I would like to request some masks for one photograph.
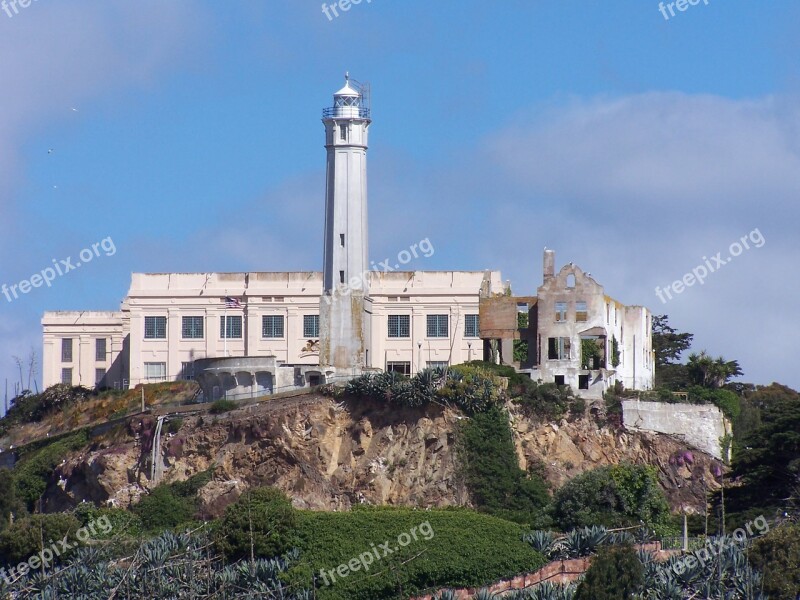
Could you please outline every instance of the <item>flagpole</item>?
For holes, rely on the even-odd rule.
[[[225,306],[223,320],[223,325],[224,347],[224,351],[225,357],[228,357],[227,344],[227,298],[225,301]]]

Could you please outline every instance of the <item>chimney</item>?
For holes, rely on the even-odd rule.
[[[554,277],[555,265],[555,251],[550,249],[545,248],[544,252],[543,261],[543,281],[546,282]]]

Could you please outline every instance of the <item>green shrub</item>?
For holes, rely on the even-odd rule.
[[[30,516],[15,522],[0,533],[0,562],[4,565],[16,565],[43,550],[42,542],[44,539],[44,548],[48,547],[54,542],[67,538],[69,544],[76,544],[80,542],[74,535],[81,526],[77,518],[69,514],[57,513],[59,514],[39,514]],[[70,551],[66,551],[60,558],[68,555]]]
[[[800,595],[800,524],[795,523],[772,529],[769,533],[755,541],[750,552],[750,560],[753,566],[764,574],[764,592],[776,600],[793,600]]]
[[[85,502],[80,504],[74,509],[73,514],[84,528],[94,522],[98,522],[105,527],[95,527],[94,539],[103,540],[123,536],[135,537],[140,535],[143,531],[141,520],[134,512],[119,508],[97,507],[93,503]],[[103,529],[110,529],[104,532]]]
[[[214,402],[210,408],[209,412],[214,415],[226,413],[236,409],[237,407],[236,402],[224,399],[221,399]]]
[[[639,525],[640,521],[660,535],[673,533],[674,527],[670,517],[669,506],[663,491],[659,485],[654,467],[640,465],[620,464],[595,469],[581,474],[571,480],[556,492],[553,505],[553,514],[556,522],[564,531],[593,525],[601,525],[611,528]]]
[[[473,502],[479,509],[523,523],[529,523],[539,518],[542,508],[548,504],[550,499],[545,483],[537,473],[527,474],[520,469],[507,413],[496,407],[484,413],[477,414],[462,423],[458,430],[459,471],[466,484]]]
[[[18,518],[26,513],[25,507],[23,503],[17,496],[14,473],[8,469],[2,468],[0,471],[0,531],[6,528],[10,521],[10,515],[14,514],[14,518]]]
[[[538,383],[530,380],[524,385],[519,396],[515,397],[513,401],[524,409],[527,415],[547,421],[558,421],[565,415],[568,409],[576,400],[570,386],[558,386],[554,383]]]
[[[42,496],[55,469],[69,453],[85,446],[88,442],[88,434],[85,429],[68,436],[53,440],[48,440],[37,449],[22,449],[20,460],[13,471],[15,490],[16,496],[25,504],[29,511],[33,511],[38,500]]]
[[[311,587],[312,577],[317,581],[317,597],[321,600],[385,600],[420,595],[425,591],[445,587],[477,587],[519,574],[537,570],[546,562],[543,556],[522,540],[523,528],[511,522],[465,509],[441,509],[419,510],[407,508],[369,507],[346,512],[323,512],[299,511],[299,522],[301,567],[296,570],[297,583],[302,587]],[[329,571],[366,553],[372,552],[374,547],[379,553],[380,559],[373,562],[366,572],[362,567],[343,578],[333,575],[337,579],[326,586],[319,570]],[[404,548],[398,543],[398,537],[405,533],[409,542]],[[380,547],[387,543],[392,552],[385,557]]]
[[[218,547],[227,558],[233,560],[251,557],[251,551],[254,557],[268,558],[282,555],[298,544],[296,528],[297,524],[297,513],[284,493],[274,488],[256,488],[245,492],[237,502],[227,507],[219,529]]]
[[[183,419],[179,418],[171,418],[167,423],[167,432],[173,434],[178,433],[183,424]]]
[[[211,480],[211,469],[196,474],[185,481],[159,485],[132,507],[133,513],[138,516],[144,529],[151,532],[174,528],[195,519],[198,509],[197,491]]]
[[[638,593],[642,591],[644,583],[644,569],[633,547],[629,545],[603,547],[593,559],[584,579],[579,585],[573,600],[627,600],[634,597]]]
[[[734,393],[726,389],[711,389],[700,386],[693,386],[688,389],[690,401],[695,403],[704,404],[713,404],[719,408],[729,419],[734,420],[738,417],[741,411],[741,402],[739,397]]]

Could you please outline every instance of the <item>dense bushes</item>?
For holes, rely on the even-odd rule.
[[[580,398],[576,397],[569,386],[559,386],[553,383],[536,383],[529,378],[517,385],[513,391],[513,401],[523,407],[527,414],[546,421],[557,421],[564,417],[568,411],[575,415],[581,416],[585,410],[585,402]]]
[[[764,591],[772,598],[776,600],[793,600],[800,596],[800,523],[776,528],[754,542],[749,554],[753,566],[763,572],[764,580]]]
[[[16,521],[5,529],[0,535],[0,563],[4,565],[15,565],[42,551],[43,547],[49,547],[52,543],[65,538],[74,538],[77,531],[81,525],[75,516],[68,514],[37,514]],[[72,539],[69,544],[76,543]]]
[[[607,527],[620,527],[644,524],[660,535],[672,533],[669,508],[666,498],[658,483],[655,468],[641,465],[620,464],[587,471],[571,480],[556,492],[554,499],[553,514],[557,524],[564,530],[592,525],[603,525]]]
[[[144,529],[153,532],[172,528],[191,521],[195,518],[198,508],[197,491],[211,480],[211,471],[207,470],[194,475],[186,481],[159,485],[132,507],[134,514],[138,516]]]
[[[585,575],[585,579],[579,584],[573,600],[627,600],[633,597],[635,593],[640,592],[644,583],[644,569],[633,547],[628,545],[604,547],[593,560]]]
[[[508,417],[500,408],[493,408],[487,412],[474,415],[471,419],[462,422],[458,430],[458,445],[460,464],[460,472],[469,491],[473,502],[480,509],[519,522],[530,524],[540,518],[543,509],[550,500],[545,483],[537,473],[526,474],[519,466]]]
[[[85,400],[92,394],[91,390],[78,386],[74,387],[66,384],[57,384],[45,390],[39,394],[24,393],[13,400],[8,412],[0,422],[0,434],[4,434],[9,428],[16,424],[41,421],[47,414],[65,407]]]
[[[317,582],[317,598],[324,600],[377,600],[410,596],[431,588],[480,586],[521,573],[534,571],[545,563],[543,557],[522,540],[522,529],[514,523],[465,509],[447,509],[416,510],[405,508],[359,508],[348,513],[300,511],[299,528],[301,539],[301,569],[297,572],[299,586],[309,588],[313,576]],[[380,559],[374,561],[367,572],[361,569],[326,585],[320,574],[321,569],[328,571],[374,549],[379,552]],[[381,547],[386,544],[391,551],[386,557]]]
[[[281,556],[298,544],[296,535],[297,515],[288,498],[279,490],[271,488],[256,488],[245,492],[237,502],[227,507],[219,529],[220,534],[217,544],[222,553],[230,559]]]
[[[37,449],[23,453],[13,472],[15,494],[25,505],[29,511],[33,511],[35,504],[45,491],[49,480],[55,469],[69,453],[85,446],[88,441],[88,434],[85,429],[67,436],[47,442]]]
[[[458,365],[445,369],[425,369],[410,379],[396,372],[383,372],[375,374],[366,374],[349,381],[345,388],[345,393],[354,397],[368,398],[401,406],[418,407],[436,403],[458,407],[468,413],[484,412],[499,401],[499,380],[491,373],[479,367],[468,365]]]
[[[225,399],[221,399],[214,402],[209,409],[209,413],[214,415],[221,414],[235,410],[237,406],[235,402],[230,400]]]

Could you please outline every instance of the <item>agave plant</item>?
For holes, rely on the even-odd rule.
[[[440,592],[433,597],[433,600],[458,600],[458,597],[455,591],[451,590],[445,590]]]
[[[494,600],[498,598],[498,596],[490,591],[486,588],[483,588],[476,593],[472,598],[472,600]]]
[[[531,545],[533,549],[546,555],[549,554],[555,541],[555,536],[552,532],[537,530],[523,535],[521,540]]]

